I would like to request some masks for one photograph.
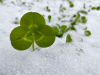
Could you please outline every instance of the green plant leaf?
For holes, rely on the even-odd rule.
[[[25,3],[27,2],[22,2],[23,5],[27,4]]]
[[[4,3],[2,2],[4,1],[0,0],[1,3]]]
[[[46,11],[50,12],[50,10],[48,6],[46,7]]]
[[[82,21],[83,20],[87,18],[84,16],[81,17]]]
[[[58,18],[59,22],[61,19],[59,16]]]
[[[58,34],[59,30],[56,26],[53,26],[53,28],[56,34],[57,32]]]
[[[55,33],[52,27],[51,27],[47,25],[43,25],[45,26],[41,26],[36,29],[35,34],[35,42],[38,46],[43,47],[48,47],[52,45],[54,43],[55,39]]]
[[[72,27],[67,28],[66,32],[69,30],[75,30],[76,31],[75,27],[74,26],[70,26]]]
[[[57,37],[62,37],[63,35],[63,33],[61,32],[57,33],[56,34]]]
[[[84,3],[83,6],[84,10],[86,7]]]
[[[85,33],[86,36],[90,36],[91,34],[92,33],[88,30],[86,30]]]
[[[60,28],[60,25],[59,24],[55,24],[59,27],[57,28]]]
[[[76,17],[75,13],[73,16],[74,17]]]
[[[86,23],[87,21],[85,16],[82,16],[81,19],[81,23]]]
[[[66,10],[65,6],[64,8],[63,6],[63,10]]]
[[[72,26],[76,25],[77,18],[75,21],[71,23]]]
[[[95,9],[100,10],[100,6],[99,6]]]
[[[48,17],[49,23],[51,20],[51,15],[49,15]]]
[[[29,48],[31,46],[32,42],[32,34],[30,30],[29,32],[29,29],[25,26],[19,26],[15,28],[14,28],[11,33],[10,36],[11,43],[14,48],[18,50],[25,50]]]
[[[78,13],[88,14],[87,11],[81,10],[77,12],[80,12]]]
[[[66,42],[71,42],[72,40],[70,34],[68,34],[66,38]]]
[[[67,27],[66,25],[63,25],[59,28],[61,28],[61,32],[63,32],[64,33]]]
[[[20,25],[23,26],[28,26],[31,31],[34,32],[34,31],[38,26],[45,25],[46,24],[45,20],[43,16],[36,12],[29,12],[25,14],[24,14],[21,19],[20,21]]]
[[[80,14],[78,12],[77,14],[77,18],[76,16],[74,23],[73,21],[73,25],[76,25],[76,23],[79,19],[80,18]]]
[[[84,30],[87,30],[87,27],[85,27]]]
[[[25,50],[27,49],[32,45],[34,51],[34,40],[36,44],[41,47],[48,47],[52,45],[54,43],[55,39],[55,32],[53,28],[45,24],[45,18],[44,20],[43,16],[36,12],[29,12],[25,14],[24,14],[21,19],[20,22],[20,26],[17,27],[13,29],[10,35],[11,44],[15,49],[20,50]]]
[[[74,8],[74,4],[70,1],[69,1],[71,9],[73,6]]]
[[[95,7],[90,8],[93,10],[94,10],[97,8]]]

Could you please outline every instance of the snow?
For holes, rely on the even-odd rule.
[[[73,14],[74,14],[79,10],[83,9],[83,5],[85,2],[86,7],[85,11],[86,10],[90,9],[89,5],[94,6],[98,6],[100,5],[99,0],[72,0],[74,4],[74,8],[69,8],[69,4],[67,1],[57,0],[39,0],[39,2],[36,1],[38,0],[27,0],[27,1],[23,0],[20,2],[20,0],[8,0],[4,0],[3,3],[4,4],[0,3],[0,75],[100,75],[100,20],[99,15],[100,17],[100,11],[94,10],[90,10],[90,11],[87,16],[86,14],[87,19],[87,23],[86,24],[82,24],[80,23],[77,25],[75,27],[77,31],[69,31],[62,36],[64,37],[60,38],[56,37],[56,39],[53,45],[47,48],[42,48],[38,47],[35,43],[35,51],[32,51],[32,47],[24,51],[19,51],[15,49],[11,46],[10,39],[10,34],[13,28],[14,28],[20,25],[18,24],[14,24],[15,18],[18,17],[18,21],[20,21],[20,18],[26,13],[31,11],[33,12],[37,12],[41,14],[45,15],[45,17],[47,25],[53,26],[57,23],[61,25],[63,25],[64,24],[69,26],[70,23],[61,23],[58,19],[62,14],[71,15],[68,17],[64,18],[65,21],[65,19],[69,20]],[[90,30],[92,34],[88,37],[84,35],[84,30],[82,30],[86,27]],[[71,43],[66,43],[66,35],[69,34],[70,34],[73,40]],[[60,4],[64,4],[62,5],[68,9],[62,13],[59,13],[59,10]],[[48,21],[47,17],[48,15],[52,15],[52,19],[50,23]],[[51,12],[47,12],[44,8],[46,8],[47,5],[51,10]],[[26,2],[25,6],[20,3],[26,1],[24,2]],[[31,2],[35,5],[30,5],[27,3],[31,3]],[[14,5],[12,2],[11,4],[12,1],[16,4]]]

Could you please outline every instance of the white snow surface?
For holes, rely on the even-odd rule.
[[[11,44],[10,38],[10,34],[12,30],[16,27],[20,25],[21,24],[14,24],[15,19],[17,16],[20,22],[20,18],[26,13],[31,11],[33,12],[37,12],[43,15],[45,15],[46,24],[52,26],[56,25],[56,23],[57,23],[61,25],[65,24],[65,25],[69,26],[70,22],[63,23],[59,21],[58,22],[58,17],[61,17],[62,14],[69,15],[71,15],[68,17],[62,19],[66,20],[70,20],[71,17],[74,14],[79,10],[86,10],[90,9],[89,5],[94,6],[100,6],[100,0],[71,0],[74,4],[74,8],[69,8],[69,4],[68,1],[56,0],[39,0],[39,2],[36,0],[4,0],[3,3],[0,3],[0,75],[100,75],[100,9],[99,11],[95,10],[90,10],[86,16],[87,18],[87,23],[85,24],[79,23],[75,26],[76,30],[77,31],[73,31],[71,30],[65,33],[62,38],[60,38],[56,37],[56,39],[53,45],[47,48],[42,48],[38,47],[35,43],[35,51],[32,50],[32,46],[28,49],[23,51],[19,51],[13,48]],[[91,31],[91,35],[89,37],[85,36],[83,28],[84,29],[85,27],[89,28],[87,30]],[[73,40],[71,43],[66,43],[66,38],[67,34],[70,34]],[[65,6],[67,10],[61,13],[59,11],[60,4],[63,4],[64,8]],[[52,19],[50,23],[48,21],[47,15],[52,15]],[[48,13],[45,9],[48,5],[51,11],[49,12]],[[83,9],[83,5],[85,2],[86,8],[87,9]],[[21,3],[25,1],[27,3],[24,5]],[[29,4],[31,3],[35,4],[33,5]],[[12,1],[16,4],[11,3]]]

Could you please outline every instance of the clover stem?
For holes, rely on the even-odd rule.
[[[33,45],[32,43],[33,52],[35,50],[34,47],[34,33],[33,36]]]

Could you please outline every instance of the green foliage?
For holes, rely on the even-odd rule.
[[[51,20],[51,15],[49,15],[48,17],[49,23]]]
[[[36,12],[32,13],[34,12],[29,12],[25,14],[24,14],[21,19],[20,22],[21,27],[22,26],[27,26],[33,33],[34,31],[37,27],[42,25],[46,25],[46,23],[44,17]]]
[[[87,27],[85,27],[84,30],[87,30]]]
[[[55,32],[53,28],[47,25],[46,26],[45,19],[44,20],[43,16],[36,12],[29,12],[25,14],[24,14],[21,19],[20,22],[20,26],[17,27],[13,29],[10,35],[11,44],[15,49],[19,50],[23,51],[21,50],[25,50],[27,49],[32,45],[34,51],[34,40],[35,42],[39,47],[43,47],[43,48],[51,46],[54,42],[55,40]]]
[[[67,16],[66,15],[62,15],[63,18]]]
[[[72,27],[77,24],[76,23],[77,23],[80,17],[80,14],[78,12],[77,15],[73,15],[73,17],[72,18],[74,18],[75,17],[74,21],[73,20],[71,21],[71,27]],[[73,28],[72,29],[73,29]]]
[[[39,2],[39,0],[36,1]]]
[[[57,26],[53,26],[54,32],[55,30],[55,35],[58,37],[62,37],[63,33],[61,32],[59,27]]]
[[[66,20],[61,20],[61,22],[69,22]]]
[[[62,25],[60,28],[62,33],[66,32],[67,25],[66,27],[66,25]]]
[[[69,33],[66,38],[66,42],[72,42],[72,39]]]
[[[61,19],[59,16],[58,18],[59,22]]]
[[[74,24],[75,25],[78,23],[86,23],[87,21],[86,17],[85,16],[81,16],[80,13],[86,13],[86,12],[82,10],[83,11],[78,11],[77,14],[75,14],[73,15],[71,21],[70,19],[71,24],[70,28],[71,26],[71,30],[77,30],[74,28]],[[74,19],[74,20],[73,21],[73,19]]]
[[[43,47],[43,48],[51,46],[54,42],[55,40],[55,34],[53,28],[47,25],[44,25],[39,27],[35,30],[34,34],[35,32],[35,42],[39,47]]]
[[[68,28],[70,29],[68,30],[75,30],[76,31],[75,27],[73,26],[72,26]]]
[[[90,12],[90,10],[87,11]]]
[[[56,34],[57,37],[62,37],[63,35],[63,33],[61,32],[59,32],[57,33]]]
[[[84,3],[83,6],[84,10],[86,8]]]
[[[4,1],[0,0],[0,3],[4,3],[2,2]]]
[[[15,49],[20,50],[24,50],[30,47],[32,43],[32,34],[26,26],[21,26],[14,28],[11,33],[10,36],[11,44]]]
[[[86,36],[90,36],[91,34],[92,33],[88,30],[86,30],[85,33]]]
[[[93,7],[90,9],[95,10],[100,10],[100,6],[96,7]]]
[[[59,27],[60,29],[60,25],[59,24],[55,24]]]
[[[77,17],[75,21],[71,23],[72,26],[76,25]]]
[[[59,30],[56,26],[53,26],[53,28],[56,34],[57,32],[58,34]]]
[[[50,12],[50,10],[48,6],[46,7],[46,11]]]
[[[94,10],[97,8],[95,7],[90,8],[93,10]]]
[[[99,6],[95,9],[100,10],[100,6]]]
[[[19,23],[18,21],[16,21],[12,23],[16,24],[20,24]]]
[[[59,12],[62,12],[67,9],[64,7],[63,6],[61,3],[59,10],[60,8]]]
[[[20,24],[19,23],[18,17],[16,17],[14,22],[12,23],[16,24]]]
[[[53,28],[57,37],[62,37],[65,32],[66,32],[67,28],[67,26],[65,25],[60,26],[58,23],[57,26],[53,26]]]
[[[81,19],[81,23],[86,23],[87,21],[85,16],[82,16]]]
[[[76,24],[76,23],[80,17],[80,14],[78,13],[76,18],[75,19],[74,24]]]
[[[73,15],[73,17],[78,17],[75,15]]]
[[[73,1],[69,1],[70,7],[73,8],[74,6],[75,5],[71,2]]]
[[[88,14],[86,11],[82,10],[78,11],[79,13]]]
[[[11,3],[15,5],[16,4],[12,1]]]
[[[26,2],[22,2],[23,5],[27,3]]]

